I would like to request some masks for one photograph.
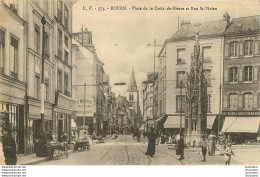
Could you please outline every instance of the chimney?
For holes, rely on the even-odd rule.
[[[230,17],[227,11],[223,14],[223,21],[227,21],[228,24],[230,21]]]

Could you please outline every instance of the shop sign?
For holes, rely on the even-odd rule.
[[[223,115],[226,116],[260,116],[260,111],[223,111]]]

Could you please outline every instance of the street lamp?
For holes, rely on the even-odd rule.
[[[44,131],[44,85],[45,87],[44,80],[44,70],[45,54],[45,26],[43,26],[47,23],[46,22],[44,15],[41,20],[42,26],[43,24],[42,31],[42,70],[41,87],[41,122],[42,124],[41,129],[41,133],[45,132]]]

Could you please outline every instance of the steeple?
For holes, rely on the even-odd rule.
[[[129,81],[127,92],[137,92],[138,90],[137,91],[137,87],[134,71],[132,67],[131,77],[130,78],[130,83]]]

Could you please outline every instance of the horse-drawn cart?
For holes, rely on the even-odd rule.
[[[58,142],[56,143],[51,143],[47,144],[47,147],[50,151],[52,159],[56,158],[58,161],[58,158],[63,156],[63,154],[65,158],[68,158],[68,143],[66,142]]]

